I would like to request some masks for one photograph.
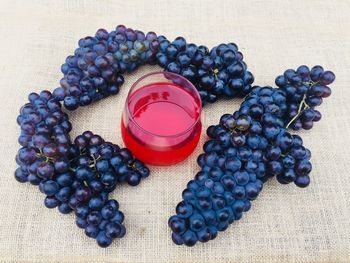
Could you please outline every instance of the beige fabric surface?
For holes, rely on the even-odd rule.
[[[244,1],[163,0],[99,1],[34,1],[0,0],[0,7],[0,121],[0,173],[0,262],[218,262],[350,262],[350,92],[350,0],[329,1],[315,0],[295,1],[266,0]],[[110,30],[120,23],[145,31],[151,30],[171,38],[181,35],[193,43],[210,46],[224,42],[236,42],[245,55],[245,60],[256,79],[255,84],[273,85],[275,77],[289,67],[294,68],[301,64],[313,65],[320,64],[336,73],[337,79],[333,86],[333,94],[321,107],[324,118],[310,131],[301,132],[305,145],[313,152],[312,184],[306,189],[300,189],[292,185],[283,186],[273,180],[267,184],[249,212],[214,241],[191,248],[177,246],[172,243],[167,221],[181,197],[181,193],[187,183],[199,169],[195,161],[206,138],[204,129],[200,144],[195,151],[186,161],[172,167],[151,167],[152,174],[137,187],[124,186],[116,189],[112,196],[118,200],[126,218],[127,235],[107,249],[100,249],[93,239],[86,237],[82,230],[76,227],[73,215],[60,215],[57,210],[49,210],[43,206],[43,196],[36,187],[26,184],[18,184],[12,175],[16,167],[14,157],[18,148],[17,139],[19,129],[15,121],[19,109],[26,101],[26,96],[32,91],[55,88],[61,76],[60,67],[66,56],[73,52],[79,38],[93,34],[100,26]],[[128,76],[120,94],[69,114],[73,125],[72,137],[88,129],[101,135],[106,139],[122,145],[119,126],[122,108],[128,90],[133,82],[146,73],[160,68],[147,66]],[[218,121],[221,114],[237,110],[242,100],[222,101],[206,107],[203,113],[204,128]]]

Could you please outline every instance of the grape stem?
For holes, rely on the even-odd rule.
[[[92,156],[91,154],[91,156],[93,159],[92,163],[90,163],[89,167],[91,168],[95,168],[96,167],[96,163],[101,157],[102,156],[98,156],[96,159],[93,154]]]
[[[219,72],[219,69],[215,68],[213,71],[213,74],[216,79]]]
[[[43,154],[42,150],[40,149],[39,148],[39,153],[36,154],[36,157],[41,158],[45,158],[44,162],[50,162],[48,161],[54,162],[54,158],[51,158]]]
[[[298,113],[292,118],[286,126],[285,128],[288,129],[291,124],[307,109],[309,108],[309,107],[305,101],[306,95],[305,93],[303,97],[303,98],[300,104],[298,109]]]
[[[306,94],[304,94],[303,98],[299,106],[298,112],[296,116],[294,116],[286,126],[285,128],[289,128],[290,125],[303,113],[306,109],[310,108],[308,104],[305,102],[306,96]],[[310,81],[308,82],[303,82],[303,84],[308,85],[311,87],[319,83],[319,82]],[[304,108],[301,107],[305,106],[304,107]]]
[[[319,83],[317,80],[317,82],[311,81],[307,82],[303,82],[303,84],[311,86],[315,85]]]

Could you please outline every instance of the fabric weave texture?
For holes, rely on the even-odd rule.
[[[2,0],[0,11],[0,59],[0,87],[1,93],[0,124],[0,262],[233,262],[350,262],[350,91],[349,87],[350,79],[350,0],[329,1],[315,0],[302,1],[256,0],[252,1],[172,0],[95,1],[91,0],[34,1]],[[61,215],[58,211],[45,208],[43,204],[44,195],[35,186],[17,183],[12,175],[16,167],[14,158],[19,146],[17,142],[19,131],[16,120],[19,109],[26,102],[28,94],[33,91],[52,90],[57,86],[62,75],[60,67],[66,57],[73,52],[80,38],[92,34],[101,27],[111,30],[119,24],[145,31],[154,31],[171,39],[181,35],[191,42],[211,47],[220,43],[235,42],[243,53],[249,69],[255,75],[255,85],[274,85],[274,78],[288,68],[295,68],[303,63],[310,66],[319,64],[334,72],[338,78],[332,85],[333,93],[320,108],[324,118],[311,130],[300,132],[306,147],[312,151],[312,164],[311,185],[304,190],[291,185],[280,185],[274,180],[264,185],[264,189],[249,211],[214,240],[191,248],[173,245],[166,220],[174,213],[176,204],[181,200],[181,192],[199,169],[196,160],[206,139],[205,130],[211,124],[216,124],[223,113],[231,113],[238,109],[242,99],[220,101],[204,108],[202,120],[204,127],[200,143],[193,154],[182,163],[168,167],[151,167],[151,176],[136,187],[120,186],[111,195],[120,202],[120,209],[124,212],[127,234],[122,240],[117,240],[107,249],[99,248],[94,240],[87,237],[75,224],[74,215]],[[159,70],[158,66],[144,66],[134,73],[125,75],[125,82],[119,94],[68,114],[73,125],[72,138],[86,130],[90,130],[115,143],[123,145],[120,132],[120,118],[128,90],[135,81],[144,74]]]

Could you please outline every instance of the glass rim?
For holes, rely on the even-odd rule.
[[[184,134],[185,134],[191,130],[197,125],[201,118],[202,106],[202,101],[199,93],[195,86],[189,80],[182,76],[178,74],[172,72],[160,71],[154,71],[156,72],[151,72],[146,74],[141,77],[136,81],[133,84],[128,92],[127,97],[125,103],[125,108],[127,112],[127,115],[131,117],[130,118],[128,117],[139,129],[146,133],[156,137],[167,138],[171,138],[178,137]],[[155,134],[145,129],[138,124],[131,112],[129,108],[129,104],[128,102],[132,92],[136,85],[140,83],[140,82],[148,77],[155,75],[161,75],[159,74],[165,75],[163,74],[168,74],[176,77],[181,79],[187,83],[191,88],[194,92],[195,96],[198,98],[199,104],[199,112],[198,116],[192,124],[187,128],[185,130],[173,135],[161,135]]]

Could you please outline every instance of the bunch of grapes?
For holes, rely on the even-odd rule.
[[[101,247],[105,247],[109,246],[114,238],[120,238],[124,236],[126,231],[122,224],[124,217],[123,213],[119,211],[119,205],[117,201],[108,198],[108,194],[115,189],[117,183],[126,182],[133,186],[137,185],[143,177],[149,176],[149,170],[143,163],[138,160],[134,159],[129,150],[125,149],[121,149],[116,145],[105,141],[98,135],[94,135],[91,131],[86,131],[81,135],[77,136],[73,145],[71,145],[69,157],[69,166],[65,166],[65,169],[56,170],[57,174],[49,180],[45,180],[41,182],[39,188],[43,193],[47,195],[44,202],[47,208],[53,208],[57,207],[61,213],[66,214],[74,210],[78,227],[85,229],[86,235],[92,238],[96,238],[97,242]]]
[[[157,55],[158,64],[163,67],[168,71],[182,75],[193,83],[200,93],[203,104],[208,102],[212,103],[224,96],[228,98],[239,97],[243,97],[249,93],[252,84],[254,80],[253,75],[248,71],[241,52],[239,52],[237,46],[233,43],[225,44],[221,44],[210,51],[204,46],[198,46],[194,44],[188,44],[183,37],[177,37],[172,43],[163,36],[159,36],[159,51]]]
[[[319,65],[315,66],[310,70],[307,66],[303,65],[294,70],[290,69],[286,70],[283,75],[278,76],[275,81],[276,85],[286,92],[288,109],[284,118],[284,120],[286,127],[290,127],[295,130],[304,129],[308,130],[312,128],[314,122],[318,122],[321,118],[321,113],[314,108],[321,104],[323,100],[331,95],[331,90],[328,85],[332,83],[335,79],[334,73],[330,71],[326,71]]]
[[[255,87],[242,105],[240,110],[232,114],[226,114],[221,117],[220,124],[208,127],[207,134],[211,139],[204,144],[204,153],[199,156],[197,160],[201,170],[193,180],[189,182],[182,195],[183,199],[176,208],[176,215],[170,218],[169,225],[173,231],[172,238],[176,244],[194,245],[197,241],[206,242],[216,237],[218,231],[223,231],[227,229],[228,225],[241,218],[243,213],[250,209],[251,203],[258,195],[262,189],[263,183],[267,180],[268,166],[265,161],[265,152],[268,148],[269,141],[272,137],[273,129],[266,129],[265,123],[261,124],[260,119],[266,119],[266,125],[278,125],[278,116],[282,115],[285,104],[285,98],[284,93],[269,87]]]
[[[216,237],[218,231],[225,231],[229,225],[242,217],[242,214],[250,209],[252,200],[256,198],[262,189],[263,183],[261,179],[265,174],[265,167],[263,161],[263,151],[267,146],[267,142],[260,134],[252,124],[249,116],[241,114],[236,120],[232,114],[226,114],[222,116],[219,124],[208,128],[207,133],[212,139],[206,142],[203,147],[204,153],[199,156],[197,161],[202,170],[196,174],[195,178],[188,183],[187,187],[182,194],[183,201],[180,202],[176,208],[176,214],[169,219],[169,225],[173,232],[172,237],[173,241],[179,245],[184,244],[188,246],[193,246],[197,241],[206,242]]]
[[[145,35],[143,32],[119,25],[116,29],[108,33],[105,29],[99,29],[93,38],[89,36],[78,40],[79,47],[75,50],[74,55],[68,56],[65,63],[62,65],[61,70],[64,75],[60,82],[61,87],[55,89],[53,93],[56,98],[64,101],[64,105],[68,110],[73,110],[80,106],[85,106],[93,102],[114,94],[118,94],[120,86],[124,83],[124,79],[121,73],[134,71],[137,67],[146,63],[151,64],[155,64],[155,58],[159,44],[157,36],[154,32],[150,32]]]
[[[175,244],[193,246],[199,241],[206,242],[216,237],[218,231],[223,231],[232,223],[242,217],[242,213],[249,210],[251,203],[258,195],[262,189],[263,183],[274,176],[282,184],[287,184],[293,182],[300,187],[305,187],[309,185],[312,166],[310,162],[311,152],[303,146],[303,142],[300,136],[290,134],[287,130],[285,117],[290,110],[291,100],[284,88],[275,89],[271,87],[261,87],[255,86],[241,105],[240,109],[232,114],[224,114],[221,118],[219,124],[210,126],[207,130],[207,135],[211,138],[203,145],[204,153],[199,156],[197,161],[202,170],[188,184],[182,195],[182,201],[176,206],[176,215],[170,217],[168,224],[172,231],[172,238]],[[323,81],[324,84],[334,80],[333,73],[322,73],[327,76],[327,82]],[[307,100],[315,100],[310,95]]]
[[[33,93],[29,94],[29,103],[25,104],[21,109],[17,121],[21,128],[21,133],[18,140],[22,148],[19,149],[16,159],[19,166],[15,173],[16,179],[21,182],[29,182],[34,185],[38,185],[42,180],[51,178],[55,175],[55,170],[65,170],[69,164],[67,156],[70,148],[70,140],[69,133],[71,129],[71,125],[68,119],[68,115],[61,110],[61,105],[52,95],[49,91],[43,91],[39,94]]]
[[[29,182],[34,185],[38,185],[40,191],[46,195],[44,203],[47,208],[57,208],[61,213],[66,214],[74,211],[77,217],[76,222],[78,226],[85,229],[85,233],[90,237],[95,238],[100,246],[105,247],[111,244],[114,238],[122,238],[125,234],[125,228],[122,224],[124,216],[119,210],[118,201],[108,198],[109,192],[113,191],[118,183],[126,182],[133,186],[139,184],[140,180],[149,175],[149,169],[140,161],[134,158],[129,150],[105,141],[99,136],[89,131],[77,136],[73,144],[68,136],[72,126],[68,120],[68,115],[61,110],[61,103],[47,91],[43,91],[39,94],[33,93],[29,94],[29,102],[21,108],[17,121],[21,128],[21,134],[18,141],[23,147],[19,149],[16,159],[19,166],[15,173],[15,177],[20,183]]]
[[[91,131],[86,131],[82,135],[76,136],[74,148],[76,158],[71,158],[72,162],[71,166],[74,173],[77,187],[74,196],[69,200],[69,204],[75,211],[77,218],[76,222],[79,227],[85,229],[86,235],[92,238],[96,238],[97,242],[101,247],[105,247],[109,246],[114,238],[122,238],[125,234],[126,230],[122,223],[124,219],[123,213],[119,211],[119,205],[117,201],[112,199],[108,200],[108,194],[113,191],[118,183],[126,182],[130,185],[135,186],[139,184],[141,179],[149,176],[149,169],[140,161],[134,158],[129,150],[118,146],[109,142],[105,142],[99,135],[94,135]]]
[[[189,79],[197,88],[204,104],[208,102],[213,103],[221,97],[231,98],[236,97],[243,97],[249,93],[254,79],[253,75],[248,71],[242,54],[234,43],[221,44],[209,51],[208,47],[191,44],[187,44],[183,37],[178,37],[172,43],[163,36],[158,36],[153,32],[144,33],[119,24],[114,31],[108,32],[104,29],[99,29],[93,37],[89,36],[78,40],[79,47],[75,50],[74,54],[67,57],[65,63],[61,66],[61,70],[64,75],[60,82],[60,86],[53,91],[53,96],[58,100],[63,102],[66,109],[74,110],[80,106],[85,106],[113,94],[117,94],[124,81],[122,74],[133,71],[143,64],[158,64],[168,71],[177,73]]]

